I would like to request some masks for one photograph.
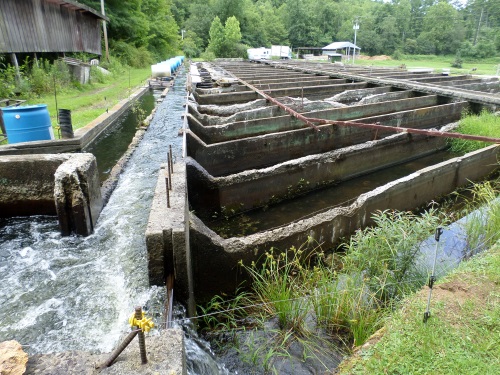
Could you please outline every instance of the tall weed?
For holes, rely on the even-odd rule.
[[[344,272],[348,274],[363,274],[368,287],[382,301],[388,301],[395,298],[399,298],[423,285],[427,276],[424,272],[420,272],[416,266],[420,250],[418,244],[430,236],[435,228],[444,224],[443,220],[437,213],[435,208],[418,215],[409,212],[391,211],[387,210],[373,214],[374,226],[359,230],[352,236],[346,245],[346,255],[344,259]]]
[[[498,180],[493,182],[488,181],[483,183],[474,184],[470,191],[473,195],[468,207],[465,209],[465,213],[475,210],[467,216],[464,226],[467,237],[467,249],[466,256],[472,256],[480,250],[485,248],[489,248],[495,244],[500,238],[500,200],[499,189],[500,185]]]
[[[488,111],[483,111],[480,116],[472,115],[468,115],[461,119],[458,127],[457,132],[464,134],[484,136],[500,138],[500,117]],[[453,138],[448,140],[451,152],[462,153],[463,154],[483,148],[491,144],[486,142],[466,140],[464,139]]]

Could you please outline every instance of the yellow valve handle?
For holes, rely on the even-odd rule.
[[[132,327],[136,327],[140,328],[143,332],[149,332],[154,326],[152,319],[146,317],[144,312],[142,312],[142,319],[139,320],[135,318],[135,313],[133,313],[129,319],[129,323]]]

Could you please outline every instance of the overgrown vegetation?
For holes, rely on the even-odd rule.
[[[419,244],[431,235],[437,226],[446,226],[448,218],[434,207],[418,215],[409,212],[387,211],[376,213],[373,217],[375,225],[357,232],[341,246],[341,251],[325,256],[320,247],[311,238],[299,248],[293,247],[287,251],[269,250],[260,261],[241,265],[251,278],[251,288],[237,293],[235,299],[228,300],[219,296],[214,297],[207,306],[200,308],[204,321],[204,330],[210,333],[208,337],[223,337],[234,345],[240,353],[240,358],[254,365],[265,363],[264,371],[272,372],[275,361],[289,357],[288,348],[300,345],[304,358],[314,357],[329,344],[343,342],[343,350],[362,345],[372,334],[383,326],[386,320],[397,308],[405,297],[420,289],[427,281],[429,270],[420,268],[422,264]],[[500,239],[500,217],[499,180],[474,185],[472,199],[463,211],[464,216],[480,206],[484,209],[468,216],[465,226],[468,240],[468,251],[475,252],[479,246],[490,246]],[[420,307],[418,314],[420,325],[424,308]],[[276,319],[276,328],[268,324]],[[267,341],[263,339],[261,332],[266,332]],[[414,337],[420,343],[422,338]]]
[[[498,138],[500,138],[500,116],[497,116],[493,113],[487,111],[483,111],[480,116],[472,115],[468,115],[461,119],[457,131],[458,133],[483,136]],[[450,148],[452,152],[465,153],[477,150],[492,144],[484,142],[467,140],[463,139],[454,138],[449,140]]]

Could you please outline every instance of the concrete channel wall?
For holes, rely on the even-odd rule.
[[[208,228],[195,214],[191,213],[190,241],[193,272],[193,285],[197,302],[203,301],[215,294],[230,293],[245,279],[238,265],[240,261],[250,264],[272,247],[280,251],[285,251],[291,247],[302,244],[309,249],[315,248],[319,243],[324,251],[335,246],[341,238],[357,230],[371,224],[371,215],[378,210],[392,209],[403,210],[413,209],[435,198],[449,193],[473,180],[480,179],[497,169],[500,148],[495,145],[490,147],[422,169],[403,178],[396,180],[367,193],[360,195],[356,201],[348,206],[334,208],[309,218],[275,229],[239,238],[224,239]]]
[[[95,143],[107,128],[137,100],[148,91],[149,87],[142,87],[84,127],[76,130],[74,138],[43,141],[25,142],[0,146],[0,217],[38,215],[57,215],[62,235],[74,233],[82,235],[91,234],[103,205],[103,198],[101,194],[99,177],[95,158],[92,154],[80,153]]]
[[[447,147],[446,139],[442,138],[401,134],[394,134],[386,138],[328,152],[291,160],[259,170],[250,170],[224,177],[213,177],[192,158],[186,160],[187,167],[188,191],[191,206],[199,215],[206,217],[220,211],[222,207],[235,213],[266,205],[272,202],[288,199],[305,192],[332,185],[355,177],[428,155]],[[456,128],[456,124],[443,127],[440,131],[451,131]]]
[[[92,154],[82,153],[80,154],[29,155],[1,156],[0,161],[0,216],[5,217],[47,214],[46,215],[58,215],[62,235],[68,235],[74,233],[82,235],[88,235],[92,233],[102,208],[102,201],[99,177],[95,158]]]
[[[236,173],[249,169],[265,167],[292,159],[314,154],[326,152],[390,135],[392,131],[381,131],[375,132],[370,129],[336,126],[338,125],[320,125],[317,131],[308,127],[274,134],[267,134],[213,144],[207,144],[191,131],[187,132],[187,155],[193,158],[213,176],[218,176]],[[425,128],[439,126],[451,122],[459,120],[463,109],[467,106],[467,102],[454,103],[399,112],[395,115],[391,114],[371,117],[360,119],[359,122],[373,123],[382,122],[386,125],[402,127]]]
[[[186,174],[186,167],[184,163],[174,164],[171,184],[172,188],[169,192],[169,208],[167,201],[167,188],[166,179],[168,175],[168,166],[162,166],[159,173],[145,235],[148,257],[149,280],[152,285],[165,285],[166,275],[175,274],[175,284],[176,298],[187,301],[189,297],[191,271],[189,256],[190,252],[189,243],[189,215],[187,197]]]
[[[296,129],[307,128],[307,125],[285,113],[277,107],[273,107],[275,111],[270,111],[269,116],[265,117],[232,122],[227,124],[206,126],[207,116],[201,115],[196,109],[194,105],[189,105],[189,110],[188,121],[189,127],[200,139],[207,144],[218,143],[242,138],[257,135],[279,132]],[[362,118],[370,117],[421,108],[433,106],[440,104],[446,104],[437,95],[430,95],[420,97],[395,100],[382,104],[378,103],[316,111],[312,112],[302,112],[304,116],[330,120],[347,121],[358,120]]]

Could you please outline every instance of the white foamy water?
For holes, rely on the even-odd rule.
[[[164,288],[149,287],[144,235],[160,164],[165,163],[169,144],[173,145],[174,159],[180,158],[182,141],[178,134],[183,113],[185,77],[180,74],[175,83],[175,95],[169,95],[159,107],[153,121],[122,175],[116,189],[101,214],[94,234],[85,238],[76,236],[60,237],[57,220],[52,217],[40,216],[24,218],[0,219],[0,341],[15,339],[22,344],[29,353],[41,353],[72,350],[109,351],[113,350],[122,334],[128,329],[127,320],[136,305],[144,305],[151,315],[159,317],[164,293]]]

